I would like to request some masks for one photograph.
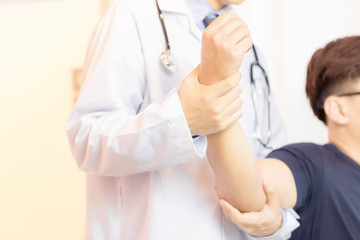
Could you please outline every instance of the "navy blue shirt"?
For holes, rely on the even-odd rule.
[[[294,177],[297,189],[297,202],[294,208],[300,216],[300,227],[293,232],[291,239],[308,240],[360,240],[360,165],[343,153],[332,144],[327,144],[322,146],[308,143],[288,145],[269,154],[268,158],[275,158],[284,162],[290,169]]]

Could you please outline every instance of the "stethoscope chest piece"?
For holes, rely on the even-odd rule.
[[[166,44],[166,51],[161,53],[160,56],[160,60],[163,64],[164,66],[169,72],[174,73],[176,72],[176,65],[173,61],[171,55],[170,44],[167,33],[163,17],[163,15],[158,4],[158,1],[156,0],[156,5],[157,7],[162,28]]]
[[[167,52],[162,52],[160,55],[160,60],[163,64],[166,69],[172,73],[175,73],[176,71],[176,65],[177,64],[173,63],[170,53],[170,51],[165,51]]]

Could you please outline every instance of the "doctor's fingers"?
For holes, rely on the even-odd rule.
[[[258,223],[262,221],[261,216],[262,215],[257,212],[242,213],[227,202],[226,201],[221,199],[219,202],[225,216],[228,220],[232,222],[241,230],[250,234],[254,236],[267,236],[273,234],[272,230],[269,233],[268,229],[264,228],[263,229],[263,225],[264,224]]]
[[[222,198],[219,202],[225,216],[229,220],[235,224],[240,229],[254,236],[267,236],[273,234],[278,228],[278,223],[274,223],[274,221],[268,221],[271,219],[268,215],[269,212],[265,206],[263,210],[259,212],[254,212],[242,213],[224,200]],[[276,225],[276,228],[272,227]],[[281,221],[280,224],[281,227]]]
[[[208,119],[212,119],[214,123],[213,133],[222,131],[230,127],[231,126],[242,117],[242,99],[239,97],[227,105],[223,105],[222,107],[216,106],[214,108],[210,108],[210,112],[208,113],[212,114],[208,116]]]
[[[272,209],[279,211],[280,207],[280,205],[278,197],[273,187],[264,179],[263,180],[263,188],[266,195],[267,203],[268,206]]]
[[[220,198],[219,203],[222,209],[223,213],[227,219],[235,224],[236,224],[237,227],[242,230],[245,231],[246,227],[241,224],[243,222],[242,219],[242,213],[226,201]]]
[[[234,88],[224,95],[215,99],[217,105],[221,108],[231,107],[229,106],[240,97],[243,90],[241,85],[239,83],[238,85],[234,87]]]
[[[206,94],[207,95],[211,98],[218,98],[223,96],[227,94],[235,88],[239,86],[239,83],[242,77],[241,73],[237,70],[234,74],[223,80],[221,80],[211,85],[205,86]]]
[[[220,205],[226,218],[228,219],[237,225],[242,225],[243,227],[247,227],[256,225],[261,215],[259,212],[255,212],[241,213],[241,212],[226,201],[220,198],[219,203]]]
[[[242,110],[243,100],[239,97],[238,97],[228,105],[225,109],[223,120],[222,124],[225,126],[231,126],[243,116],[243,108]]]
[[[221,97],[214,100],[215,104],[213,109],[220,129],[225,129],[233,124],[242,117],[242,110],[243,100],[241,99],[242,87],[238,85],[226,94]]]

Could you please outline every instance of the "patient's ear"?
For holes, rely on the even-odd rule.
[[[327,120],[330,120],[340,125],[344,125],[348,123],[349,119],[348,120],[347,110],[345,102],[341,97],[335,96],[331,96],[327,97],[324,103],[324,112],[325,110]]]

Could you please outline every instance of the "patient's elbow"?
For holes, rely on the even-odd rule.
[[[234,194],[234,193],[227,195],[229,196],[224,195],[224,199],[227,201],[241,212],[256,212],[260,211],[265,207],[266,203],[266,197],[262,188],[258,189],[254,188],[256,189],[251,189],[247,190],[248,194],[242,194],[242,196],[239,194]]]

